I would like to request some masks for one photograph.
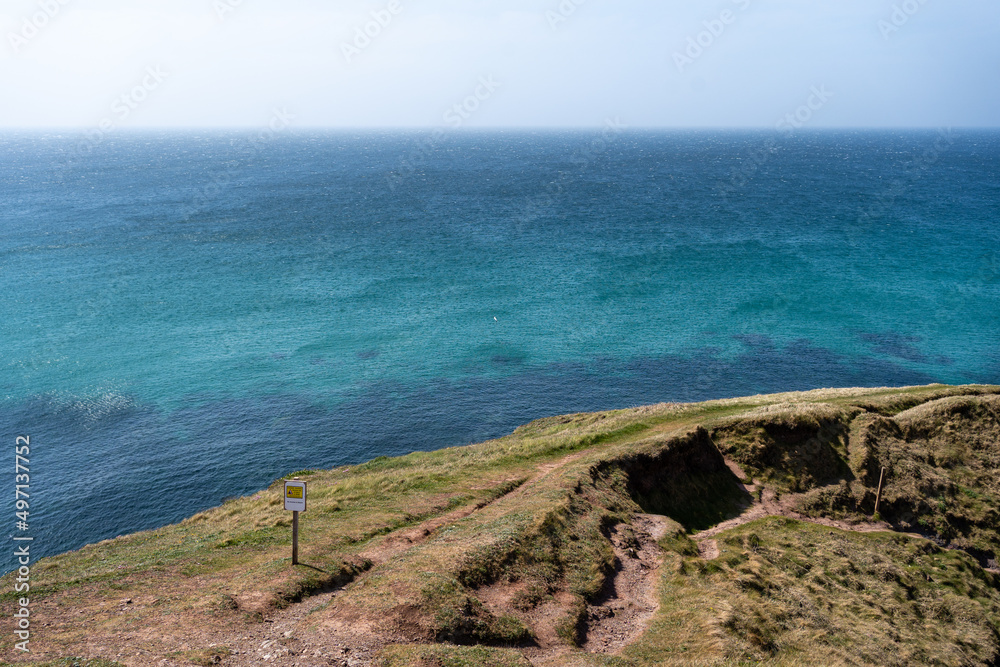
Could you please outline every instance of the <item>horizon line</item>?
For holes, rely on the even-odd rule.
[[[617,131],[767,131],[785,134],[830,131],[927,131],[953,130],[992,131],[1000,130],[1000,125],[868,125],[818,126],[795,128],[777,128],[772,125],[708,125],[700,126],[637,125],[633,126],[622,123]],[[462,127],[455,128],[437,125],[364,126],[308,125],[292,125],[281,129],[278,133],[302,131],[355,132],[424,132],[443,131],[449,133],[504,131],[538,132],[543,131],[597,131],[607,127],[607,123],[596,125],[526,125]],[[251,131],[267,129],[266,125],[156,125],[116,128],[103,134],[121,134],[154,131]],[[85,132],[99,130],[95,125],[69,126],[0,126],[0,133],[16,131],[25,132]]]

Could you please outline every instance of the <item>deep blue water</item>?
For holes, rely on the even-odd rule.
[[[111,536],[173,522],[291,472],[488,439],[535,418],[558,413],[832,386],[1000,382],[1000,132],[813,132],[787,136],[762,132],[486,133],[303,133],[264,138],[240,133],[141,133],[112,135],[95,147],[70,132],[0,135],[0,435],[13,461],[15,436],[31,436],[31,527],[36,555],[60,552]],[[6,506],[14,534],[13,474]]]

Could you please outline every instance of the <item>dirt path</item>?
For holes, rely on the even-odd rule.
[[[302,631],[313,612],[322,609],[332,603],[343,589],[311,597],[276,614],[262,623],[245,629],[242,636],[234,638],[228,645],[237,647],[230,656],[221,660],[223,664],[244,666],[265,664],[278,665],[294,665],[301,667],[357,666],[370,664],[375,653],[386,644],[388,638],[377,636],[361,627],[348,629],[341,633],[330,633],[318,638],[315,633]]]
[[[264,622],[242,628],[217,643],[234,649],[230,655],[220,655],[218,663],[235,667],[258,665],[277,665],[283,667],[369,667],[375,664],[376,656],[387,644],[427,641],[415,620],[408,626],[406,616],[418,617],[420,610],[397,610],[392,619],[375,619],[363,609],[352,609],[344,597],[345,587],[318,594],[267,615]],[[582,649],[590,653],[615,654],[642,636],[658,609],[657,584],[664,555],[657,542],[667,532],[667,517],[639,514],[629,523],[613,527],[610,537],[617,565],[596,603],[587,606]],[[381,565],[398,558],[447,527],[503,499],[531,492],[537,485],[583,456],[579,452],[538,467],[531,478],[509,493],[485,505],[456,510],[393,533],[367,547],[360,555],[373,563],[373,567],[347,586],[362,584],[367,577],[377,576]],[[798,495],[777,496],[772,490],[762,489],[759,500],[754,500],[740,515],[693,536],[703,558],[710,560],[720,556],[716,536],[725,531],[767,516],[782,516],[853,532],[892,531],[888,523],[851,523],[802,516],[793,510]],[[554,630],[574,602],[569,593],[559,593],[533,611],[531,621],[539,645],[522,651],[534,665],[558,665],[572,651]],[[486,606],[500,612],[508,612],[515,591],[506,583],[476,591]],[[726,461],[752,498],[758,489],[734,463]],[[169,660],[156,663],[165,667],[176,663]],[[332,606],[335,613],[319,613]]]
[[[667,531],[667,517],[655,515],[636,515],[631,525],[620,524],[614,528],[611,537],[617,563],[616,572],[608,581],[597,603],[588,606],[586,637],[583,648],[589,652],[616,653],[643,634],[659,606],[656,591],[659,571],[663,561],[663,553],[657,542]]]
[[[713,560],[719,556],[718,545],[713,538],[723,532],[759,519],[775,516],[791,518],[800,521],[834,528],[845,531],[861,533],[890,531],[897,532],[889,523],[872,521],[855,523],[824,518],[807,517],[793,510],[802,494],[786,494],[780,497],[771,489],[761,489],[760,500],[755,500],[738,516],[718,524],[693,536],[704,559]],[[740,487],[752,497],[756,495],[759,486],[750,483],[744,471],[734,462],[727,459],[726,463],[740,481]],[[913,537],[922,537],[915,534],[907,534]]]
[[[360,556],[372,561],[376,566],[389,561],[428,539],[433,533],[505,498],[511,498],[519,496],[545,479],[555,471],[579,459],[582,453],[576,453],[538,467],[535,475],[508,493],[485,504],[453,511],[447,514],[425,521],[417,526],[400,530],[389,535],[385,539],[362,552]]]
[[[712,539],[704,539],[697,542],[699,553],[702,558],[706,560],[713,560],[719,557],[720,553],[716,540]]]
[[[618,525],[613,528],[610,537],[616,560],[616,568],[595,603],[587,605],[581,647],[584,651],[602,654],[615,654],[642,635],[659,608],[657,585],[664,554],[657,542],[666,533],[668,519],[664,516],[637,514],[631,523]],[[575,598],[566,592],[560,592],[531,612],[531,623],[538,645],[521,650],[533,665],[540,667],[554,667],[572,662],[571,655],[577,652],[556,634],[556,627],[571,611]],[[497,611],[509,613],[510,588],[503,586],[495,586],[483,592],[487,605]]]
[[[370,618],[361,610],[344,609],[334,619],[324,618],[321,629],[315,625],[313,614],[336,604],[345,591],[343,587],[313,596],[267,615],[264,622],[247,628],[220,645],[235,647],[231,655],[221,658],[220,664],[242,667],[264,664],[286,667],[367,667],[373,664],[377,653],[388,644],[412,642],[414,629],[405,623],[406,610],[401,611],[402,619],[381,623]],[[484,505],[460,509],[395,532],[365,549],[360,556],[371,561],[374,566],[348,586],[378,573],[378,566],[397,558],[427,540],[440,530],[485,508],[502,499],[525,493],[555,472],[580,458],[581,452],[540,466],[529,480],[507,494]]]
[[[803,494],[790,493],[779,498],[772,489],[763,489],[760,500],[755,500],[737,517],[730,519],[692,536],[698,547],[698,553],[706,560],[714,560],[719,557],[719,545],[713,538],[720,533],[757,520],[773,516],[785,517],[806,523],[812,523],[852,533],[870,533],[891,532],[920,539],[931,539],[926,535],[915,533],[906,533],[896,529],[890,524],[884,521],[865,521],[853,522],[807,516],[800,514],[793,509]],[[740,480],[740,486],[752,496],[757,492],[757,485],[747,483],[746,476],[737,464],[727,459],[726,464]],[[1000,568],[983,567],[983,569],[994,574],[1000,574]],[[945,550],[956,547],[944,546]]]
[[[343,588],[314,596],[271,615],[265,622],[246,631],[236,644],[239,652],[223,660],[224,664],[237,666],[267,664],[303,667],[330,665],[346,667],[368,667],[380,649],[390,643],[415,641],[399,624],[376,624],[361,611],[337,613],[333,623],[326,617],[320,633],[313,630],[310,615],[337,603]],[[583,650],[594,653],[615,654],[642,635],[658,608],[656,589],[663,553],[657,542],[666,532],[667,517],[640,514],[629,524],[618,524],[610,536],[616,559],[616,569],[596,603],[587,606]],[[841,522],[804,518],[793,511],[794,497],[779,498],[765,489],[760,501],[755,501],[741,515],[694,536],[705,559],[717,558],[719,550],[713,537],[726,530],[765,516],[781,515],[849,530],[889,530],[888,524],[852,525]],[[365,549],[360,556],[371,560],[375,566],[359,580],[378,572],[378,566],[396,558],[433,536],[436,532],[479,511],[484,507],[460,509],[396,532]],[[555,625],[565,614],[573,599],[560,593],[534,611],[532,620],[539,646],[523,651],[535,665],[555,664],[569,648],[555,635]],[[503,498],[529,493],[536,485],[583,456],[580,452],[538,467],[534,475]],[[486,605],[498,612],[507,611],[514,592],[507,586],[496,585],[476,592]],[[737,465],[726,462],[740,479],[747,479]],[[753,496],[757,487],[744,483],[744,489]]]

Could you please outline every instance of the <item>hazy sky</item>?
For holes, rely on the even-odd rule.
[[[1000,0],[48,0],[4,0],[0,6],[0,86],[0,126],[99,127],[202,126],[258,126],[288,122],[300,127],[598,126],[613,118],[632,127],[773,126],[788,115],[807,126],[1000,126]]]

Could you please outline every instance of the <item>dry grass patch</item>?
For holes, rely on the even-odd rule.
[[[673,572],[663,580],[661,613],[643,639],[623,653],[631,665],[712,664],[737,664],[952,665],[993,665],[1000,657],[1000,580],[962,552],[945,550],[928,541],[890,533],[858,534],[772,517],[720,534],[720,558],[709,562],[677,554],[673,560]]]
[[[972,395],[940,398],[888,417],[870,414],[861,415],[851,424],[849,461],[853,474],[852,481],[814,491],[801,502],[800,510],[812,516],[865,517],[874,513],[875,494],[882,468],[886,469],[885,487],[879,511],[881,517],[903,530],[925,534],[953,547],[964,549],[978,558],[983,565],[995,565],[1000,549],[1000,433],[1000,395]]]
[[[849,426],[851,421],[861,410],[856,408],[847,409],[831,404],[794,404],[782,403],[757,409],[720,421],[711,428],[712,438],[723,453],[741,465],[750,477],[782,492],[802,492],[815,487],[851,477],[851,470],[844,460],[847,456]]]
[[[466,647],[439,645],[433,646],[396,646],[389,647],[382,652],[380,667],[480,667],[488,665],[492,667],[530,667],[531,663],[518,651],[481,647]]]

